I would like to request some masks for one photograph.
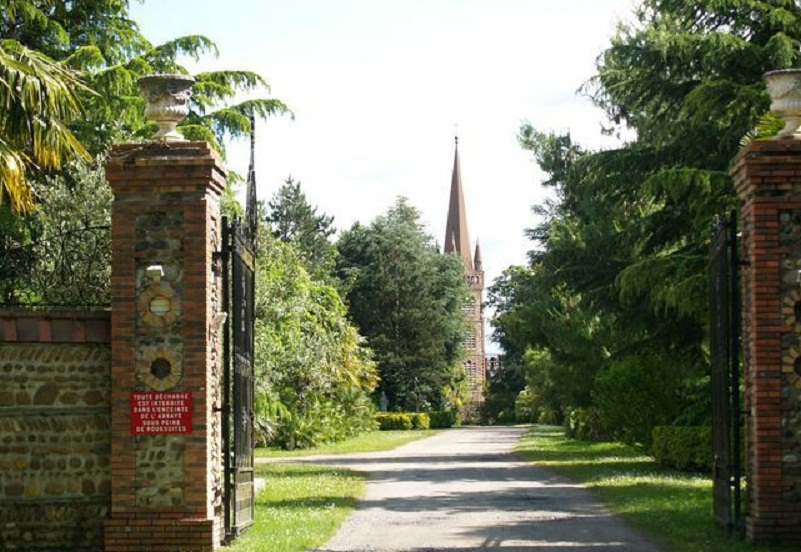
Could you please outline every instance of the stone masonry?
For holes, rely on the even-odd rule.
[[[0,311],[0,428],[0,551],[54,551],[95,552],[102,549],[102,521],[109,511],[110,483],[110,420],[109,411],[110,377],[109,316],[107,312],[83,312],[29,313],[18,311]]]
[[[748,505],[745,536],[754,543],[778,542],[801,545],[801,142],[793,140],[751,141],[739,155],[732,173],[737,192],[742,202],[741,223],[744,267],[742,272],[744,373],[745,385],[745,428]]]

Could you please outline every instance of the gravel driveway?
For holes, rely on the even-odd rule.
[[[545,470],[531,466],[513,455],[510,450],[526,428],[490,427],[449,430],[388,452],[306,458],[299,461],[342,466],[368,473],[370,477],[365,496],[337,533],[319,552],[458,552],[490,550],[505,552],[620,552],[624,551],[655,552],[659,550],[600,506],[583,487]]]

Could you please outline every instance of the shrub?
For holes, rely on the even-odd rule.
[[[424,413],[411,413],[409,415],[411,419],[413,429],[418,430],[424,430],[429,429],[430,425],[430,418],[428,414]]]
[[[449,428],[457,425],[459,421],[456,412],[452,411],[440,410],[442,411],[430,411],[428,414],[430,421],[430,428],[435,429],[440,429]]]
[[[509,425],[514,424],[516,420],[515,413],[511,411],[507,410],[502,410],[498,412],[496,423],[498,425]]]
[[[645,354],[641,356],[633,355],[620,359],[598,374],[593,391],[593,400],[600,410],[603,423],[610,436],[631,445],[640,446],[650,451],[653,428],[659,425],[668,425],[674,422],[681,410],[682,396],[682,365],[667,359],[662,359],[655,355]]]
[[[606,439],[606,434],[604,430],[599,411],[595,408],[574,408],[567,413],[564,424],[566,429],[566,435],[571,438],[586,441],[600,441]]]
[[[535,406],[534,394],[529,387],[526,387],[520,391],[514,405],[514,421],[520,423],[527,423],[534,422],[534,404]]]
[[[411,430],[413,427],[412,417],[408,414],[404,413],[395,413],[381,412],[376,415],[376,421],[378,422],[380,430]]]
[[[685,471],[696,471],[711,472],[713,460],[712,455],[712,431],[710,426],[690,426],[686,427],[664,426],[658,426],[653,429],[653,439],[652,452],[655,459],[659,464]]]

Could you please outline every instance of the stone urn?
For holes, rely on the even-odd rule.
[[[797,131],[801,123],[801,69],[796,68],[772,71],[765,74],[764,78],[771,101],[770,110],[780,116],[785,121],[785,126],[776,136],[776,138],[801,139],[801,134]]]
[[[159,130],[153,138],[154,140],[175,141],[185,141],[184,137],[176,130],[176,126],[187,116],[189,110],[188,103],[192,93],[191,88],[195,81],[191,76],[179,74],[155,74],[141,77],[138,81],[142,95],[146,101],[145,115],[147,119],[153,121],[158,124]]]

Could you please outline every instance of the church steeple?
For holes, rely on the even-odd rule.
[[[470,296],[463,306],[466,325],[464,339],[464,352],[463,363],[469,395],[467,402],[460,409],[464,419],[478,420],[481,406],[484,401],[484,389],[486,381],[485,337],[483,307],[484,276],[480,246],[476,243],[474,257],[470,248],[464,193],[462,187],[460,161],[458,147],[458,137],[456,137],[454,160],[444,246],[444,253],[453,253],[461,257],[464,263],[464,280]]]
[[[455,152],[451,186],[449,206],[446,225],[444,252],[456,252],[464,261],[468,271],[473,271],[473,261],[470,249],[470,242],[468,233],[466,211],[462,187],[457,135],[455,139]]]

